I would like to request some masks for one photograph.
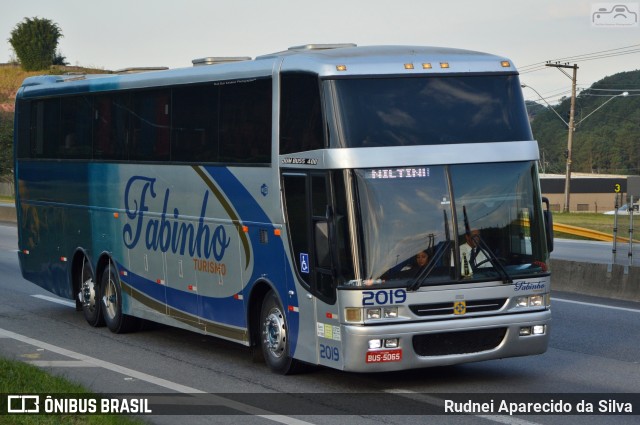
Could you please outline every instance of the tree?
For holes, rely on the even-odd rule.
[[[58,25],[50,20],[35,17],[37,18],[25,18],[23,22],[18,23],[11,33],[9,40],[22,66],[25,71],[35,71],[47,69],[51,66],[56,54],[56,50],[59,39],[63,36],[61,30]]]

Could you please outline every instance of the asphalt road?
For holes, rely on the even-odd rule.
[[[556,239],[554,242],[554,250],[551,255],[552,259],[576,261],[591,263],[609,264],[613,262],[613,249],[614,247],[612,242],[604,242],[573,240],[564,239]],[[640,267],[640,244],[636,243],[630,247],[629,243],[623,243],[617,242],[616,247],[615,264],[629,266]],[[628,255],[631,251],[631,256]]]
[[[15,227],[0,225],[0,356],[31,362],[102,393],[162,393],[175,410],[200,397],[231,415],[143,416],[149,423],[168,424],[228,423],[343,424],[412,424],[423,423],[446,424],[510,424],[517,425],[554,424],[638,424],[639,412],[632,416],[521,415],[517,416],[484,414],[426,416],[430,411],[437,412],[453,392],[473,401],[489,395],[498,409],[500,401],[519,393],[532,403],[553,393],[554,400],[579,398],[588,399],[621,400],[631,396],[640,410],[640,304],[553,293],[553,319],[551,343],[548,352],[539,356],[505,359],[465,365],[382,374],[355,374],[319,368],[309,373],[285,377],[272,374],[264,364],[253,363],[247,348],[218,339],[167,327],[151,327],[132,334],[115,335],[105,328],[91,328],[68,301],[58,299],[21,278],[17,261]],[[256,401],[260,401],[260,411],[255,410]]]

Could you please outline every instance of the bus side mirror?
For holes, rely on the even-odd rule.
[[[547,242],[547,247],[550,254],[553,250],[554,246],[553,221],[552,212],[551,213],[549,199],[543,196],[542,201],[546,206],[546,207],[543,211],[545,230]]]

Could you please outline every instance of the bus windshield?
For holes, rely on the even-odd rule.
[[[496,74],[469,76],[435,76],[408,78],[366,78],[325,80],[325,88],[329,90],[336,119],[340,124],[338,137],[331,140],[332,147],[373,147],[495,142],[533,140],[517,75]]]
[[[420,285],[455,283],[462,281],[503,280],[546,273],[548,258],[535,162],[476,164],[355,170],[363,261],[363,281],[352,284],[384,284],[412,285],[420,278]],[[422,272],[427,265],[430,270]]]

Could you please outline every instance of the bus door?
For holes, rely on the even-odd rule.
[[[342,363],[342,352],[338,305],[336,301],[336,281],[332,245],[334,219],[329,172],[292,172],[283,174],[286,213],[297,277],[307,294],[298,293],[298,298],[300,305],[300,327],[297,358],[311,357],[321,364],[339,368]],[[299,350],[309,350],[315,347],[315,353],[300,353]],[[308,319],[311,311],[315,317],[314,321]]]

